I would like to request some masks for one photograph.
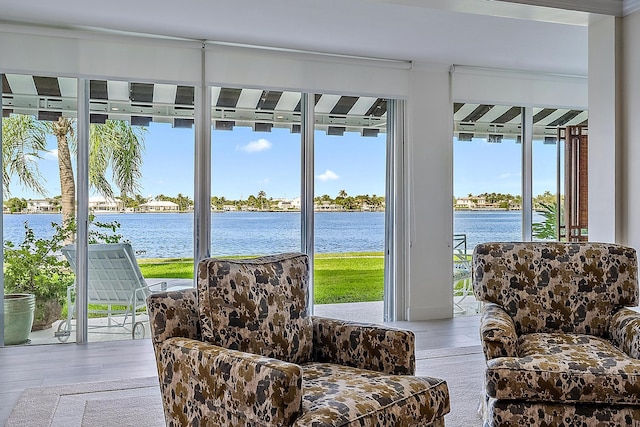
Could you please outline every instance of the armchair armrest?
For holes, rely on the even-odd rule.
[[[152,338],[152,343],[155,345],[173,337],[181,337],[201,340],[201,333],[197,301],[197,293],[196,289],[182,289],[182,290],[153,293],[147,297],[147,307]]]
[[[609,335],[614,345],[633,358],[640,359],[640,313],[627,308],[622,308],[613,315],[609,328]]]
[[[159,377],[165,408],[175,408],[167,412],[167,425],[264,425],[283,426],[290,425],[302,412],[302,368],[298,365],[258,355],[227,349],[204,342],[183,338],[171,338],[157,345]],[[213,407],[226,409],[222,411],[211,411]]]
[[[487,360],[499,357],[517,357],[516,349],[517,335],[514,322],[507,312],[500,306],[494,303],[485,303],[482,310],[482,314],[480,322],[480,334],[484,353]]]
[[[398,375],[413,375],[415,371],[415,337],[413,332],[378,325],[344,321],[333,319],[312,316],[313,332],[313,356],[315,361],[333,363]]]

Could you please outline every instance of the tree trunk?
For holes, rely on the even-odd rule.
[[[75,180],[72,166],[71,157],[68,140],[68,135],[73,132],[71,120],[61,117],[53,124],[54,134],[57,138],[58,154],[58,161],[60,178],[61,192],[61,207],[63,224],[66,224],[75,217]]]

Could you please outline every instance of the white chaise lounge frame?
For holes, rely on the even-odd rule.
[[[107,314],[107,325],[102,326],[90,325],[90,329],[120,327],[124,328],[125,333],[130,333],[133,339],[144,338],[145,328],[140,316],[144,314],[143,320],[148,321],[146,314],[146,298],[151,292],[152,287],[158,291],[166,289],[166,282],[160,282],[148,284],[141,273],[131,245],[127,243],[115,244],[89,244],[88,249],[88,304],[106,306],[106,309],[89,309],[89,313]],[[67,319],[59,324],[56,335],[61,342],[67,341],[70,335],[75,311],[75,298],[76,284],[67,288],[67,303],[68,310]],[[75,245],[66,245],[62,251],[75,273],[76,269],[76,250]]]

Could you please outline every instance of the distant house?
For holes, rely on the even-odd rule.
[[[316,211],[340,211],[344,210],[344,207],[340,205],[326,201],[322,201],[320,204],[316,203],[314,207],[315,212]]]
[[[476,207],[476,204],[475,199],[477,198],[471,197],[461,197],[463,198],[458,198],[454,207],[456,209],[472,209]]]
[[[462,197],[457,199],[454,208],[457,209],[471,209],[469,210],[482,209],[491,210],[499,208],[499,204],[495,203],[487,203],[485,196],[471,196],[469,197]]]
[[[282,199],[277,202],[277,208],[281,210],[288,210],[292,209],[292,205],[290,200],[288,200]]]
[[[26,208],[27,213],[38,213],[55,212],[56,210],[55,206],[47,199],[31,199],[27,201],[27,210]]]
[[[178,212],[179,208],[178,204],[168,201],[153,200],[153,201],[148,202],[140,205],[140,210],[143,212]]]
[[[96,212],[116,212],[120,210],[119,203],[114,199],[108,199],[102,196],[93,196],[89,198],[89,210]]]
[[[301,207],[301,203],[300,198],[290,199],[283,198],[279,199],[275,199],[277,200],[277,208],[281,210],[300,210]]]

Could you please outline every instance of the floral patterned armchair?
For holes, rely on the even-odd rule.
[[[244,260],[205,259],[199,263],[197,292],[193,289],[152,294],[147,301],[167,426],[234,426],[444,426],[444,414],[449,413],[449,396],[446,382],[439,379],[413,376],[415,368],[414,333],[380,326],[307,316],[308,260],[307,255],[292,253]]]
[[[480,332],[486,363],[484,414],[485,426],[607,426],[640,425],[640,314],[626,307],[638,305],[637,257],[634,249],[614,244],[535,242],[531,243],[489,243],[476,246],[473,256],[474,290],[476,297],[484,302]]]

